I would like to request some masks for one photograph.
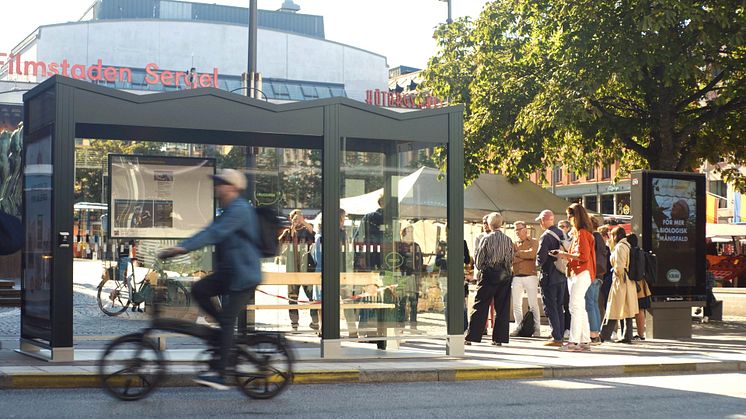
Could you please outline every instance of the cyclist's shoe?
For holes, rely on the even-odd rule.
[[[207,372],[209,373],[202,374],[193,379],[194,382],[199,384],[205,386],[211,387],[218,390],[228,390],[229,386],[225,384],[225,380],[223,376],[213,372]]]

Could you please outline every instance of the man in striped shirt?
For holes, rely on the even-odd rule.
[[[488,312],[493,300],[496,314],[492,337],[492,344],[498,346],[509,341],[509,319],[510,309],[509,305],[511,288],[512,266],[514,255],[513,242],[500,229],[503,223],[503,218],[498,212],[488,214],[488,221],[491,232],[480,241],[475,253],[475,265],[482,273],[477,284],[477,290],[465,342],[468,346],[473,342],[480,342]]]

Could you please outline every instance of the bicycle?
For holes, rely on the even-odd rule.
[[[140,305],[144,302],[148,307],[152,302],[153,290],[152,282],[160,277],[165,283],[170,304],[176,307],[183,307],[185,312],[189,307],[191,297],[185,286],[175,279],[162,275],[151,268],[138,285],[134,274],[136,258],[131,258],[128,262],[121,258],[116,266],[111,266],[105,269],[101,281],[97,287],[97,299],[98,305],[102,312],[109,316],[117,316],[125,312],[132,305],[132,310],[142,312]],[[129,274],[120,266],[129,262],[131,270]]]
[[[149,325],[141,331],[116,338],[107,345],[99,363],[99,379],[104,390],[115,398],[126,401],[139,400],[147,396],[161,384],[167,375],[167,363],[153,336],[158,330],[186,335],[198,338],[205,342],[218,342],[220,329],[172,318],[161,317],[165,290],[161,287],[154,287],[153,316]],[[226,378],[232,378],[234,382],[245,395],[254,399],[269,399],[281,393],[292,382],[294,357],[283,334],[276,332],[248,332],[235,337]],[[198,362],[208,368],[216,364],[219,349],[215,347],[207,347],[198,358]]]

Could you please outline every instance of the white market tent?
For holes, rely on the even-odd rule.
[[[503,216],[507,224],[520,220],[535,224],[534,219],[543,209],[550,209],[558,215],[558,219],[562,218],[569,203],[537,185],[531,182],[511,183],[506,177],[495,174],[483,174],[464,190],[464,221],[479,222],[484,215],[490,212],[499,211]],[[439,179],[440,172],[435,168],[422,167],[413,173],[398,180],[398,197],[400,217],[412,219],[429,219],[445,221],[446,215],[446,186],[445,179]],[[350,215],[361,215],[375,211],[378,207],[378,199],[384,191],[380,189],[366,194],[340,199],[340,207]]]
[[[724,224],[706,223],[706,237],[711,238],[717,237],[726,238],[730,239],[734,236],[746,236],[746,224]]]

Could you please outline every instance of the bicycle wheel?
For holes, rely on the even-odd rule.
[[[129,290],[125,282],[112,279],[109,279],[104,282],[98,287],[97,296],[98,305],[103,312],[110,316],[116,316],[124,312],[130,304],[130,295]]]
[[[119,337],[108,344],[99,363],[99,377],[102,388],[115,398],[126,401],[138,400],[145,397],[158,386],[165,376],[166,368],[164,359],[156,344],[141,333],[136,333]]]
[[[239,343],[236,347],[235,380],[237,385],[244,394],[255,399],[268,399],[274,397],[282,392],[293,379],[293,358],[291,353],[280,338],[267,335],[249,336],[246,342]]]

